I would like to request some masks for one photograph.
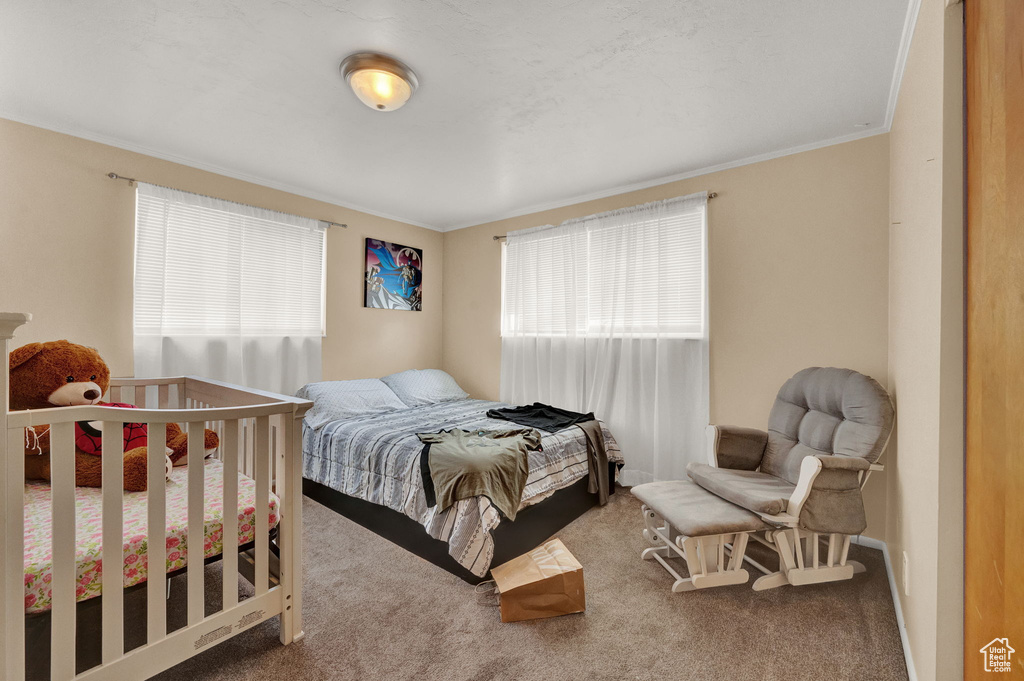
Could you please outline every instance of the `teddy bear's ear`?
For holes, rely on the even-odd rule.
[[[12,370],[26,362],[39,353],[44,349],[44,344],[36,342],[28,344],[11,351],[9,358],[9,369]]]

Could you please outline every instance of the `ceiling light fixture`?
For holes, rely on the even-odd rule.
[[[345,58],[340,65],[341,74],[349,84],[356,95],[366,106],[379,111],[393,111],[402,107],[409,99],[418,86],[417,77],[410,68],[394,58],[378,53],[356,53]]]

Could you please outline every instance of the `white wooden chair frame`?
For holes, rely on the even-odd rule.
[[[8,355],[15,330],[30,319],[30,314],[0,313],[0,338],[4,345],[4,367],[0,381],[4,422],[0,440],[0,616],[0,676],[7,681],[21,681],[25,678],[24,509],[24,427],[48,424],[51,428],[52,569],[51,680],[143,680],[270,618],[280,616],[280,641],[286,645],[303,637],[301,571],[301,420],[312,402],[193,377],[112,380],[108,399],[146,407],[138,410],[88,406],[9,412]],[[103,428],[102,445],[105,453],[122,449],[122,422],[147,422],[151,439],[162,442],[167,423],[186,423],[189,461],[203,461],[203,428],[215,429],[222,440],[217,454],[224,466],[223,560],[222,609],[206,617],[204,610],[204,562],[201,556],[187,561],[187,626],[170,633],[166,631],[166,591],[169,586],[164,570],[151,570],[147,584],[147,643],[125,654],[123,625],[124,599],[122,570],[103,571],[102,580],[102,663],[80,674],[75,673],[76,610],[74,422],[98,421],[113,427]],[[268,499],[272,490],[280,499],[278,534],[279,560],[270,553],[269,503],[256,503],[255,546],[239,563],[239,551],[229,549],[229,537],[238,537],[238,476],[227,474],[234,469],[254,478],[258,499]],[[123,564],[122,458],[102,456],[103,565]],[[150,566],[166,562],[165,535],[166,508],[164,456],[150,456],[148,472],[148,528],[161,539],[148,542]],[[204,465],[188,466],[188,537],[204,535]],[[240,601],[237,576],[249,561],[255,596]]]
[[[774,572],[747,558],[747,562],[765,574],[754,581],[752,589],[759,591],[789,584],[794,586],[849,579],[855,574],[866,571],[862,563],[847,559],[851,535],[833,533],[826,535],[801,529],[799,525],[800,513],[810,494],[815,480],[823,468],[819,458],[808,456],[802,460],[797,485],[788,502],[786,513],[774,515],[759,513],[760,517],[777,528],[751,534],[754,540],[774,550],[779,557],[780,567]],[[706,428],[709,464],[718,467],[717,453],[720,434],[717,426],[711,425]],[[885,470],[882,465],[873,462],[868,469],[859,473],[859,483],[862,491],[871,472]]]
[[[750,533],[743,532],[696,537],[687,537],[681,534],[653,510],[643,504],[642,509],[646,527],[642,535],[655,546],[644,550],[640,556],[645,560],[655,559],[676,579],[671,588],[674,593],[718,586],[741,584],[748,581],[750,575],[743,567],[746,546]],[[665,559],[677,556],[686,561],[689,577],[682,577]]]

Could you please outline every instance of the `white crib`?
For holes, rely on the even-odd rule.
[[[192,377],[112,380],[107,400],[135,404],[139,409],[86,406],[9,412],[8,355],[15,330],[31,318],[25,313],[0,313],[0,339],[4,344],[4,365],[0,382],[5,423],[0,439],[0,618],[0,676],[7,681],[22,681],[26,674],[26,652],[24,427],[45,424],[51,425],[52,603],[50,614],[50,678],[56,680],[145,679],[270,618],[280,616],[280,641],[286,645],[302,638],[301,539],[301,420],[312,402]],[[103,452],[122,450],[122,422],[148,423],[150,442],[162,442],[166,423],[184,423],[189,440],[187,483],[187,536],[204,538],[204,473],[203,428],[211,428],[221,436],[217,454],[223,468],[222,608],[210,615],[205,614],[205,567],[202,553],[187,560],[187,625],[168,633],[166,624],[168,579],[164,569],[150,569],[145,587],[146,644],[125,652],[123,570],[102,570],[101,618],[102,622],[101,663],[76,675],[76,545],[74,459],[74,422],[99,421],[112,427],[102,429]],[[102,564],[123,566],[122,458],[102,456]],[[166,488],[164,456],[150,456],[146,497],[147,565],[166,566]],[[243,553],[233,549],[238,533],[238,475],[227,474],[236,470],[255,481],[254,545]],[[276,551],[271,550],[270,506],[265,501],[274,494],[279,500]],[[240,599],[238,576],[241,572],[253,584],[254,596]]]

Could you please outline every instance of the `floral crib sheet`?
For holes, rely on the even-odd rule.
[[[35,613],[51,609],[52,551],[50,485],[44,482],[30,481],[25,487],[25,613]],[[76,489],[76,597],[80,601],[102,595],[102,489],[80,487]],[[148,572],[147,555],[147,492],[123,492],[124,588],[146,581]],[[166,571],[170,572],[186,566],[188,561],[187,502],[187,466],[173,469],[166,486]],[[223,549],[223,466],[219,460],[207,460],[205,468],[204,558],[220,554]],[[250,542],[255,539],[255,481],[239,473],[238,496],[238,545]],[[269,500],[269,528],[275,528],[279,520],[279,498],[271,493]]]

